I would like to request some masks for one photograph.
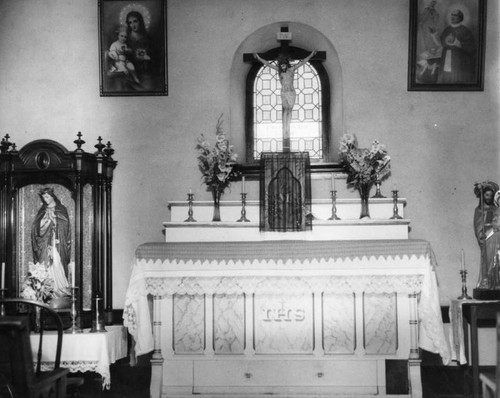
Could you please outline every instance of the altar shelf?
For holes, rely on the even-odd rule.
[[[392,394],[422,397],[419,348],[439,354],[446,365],[450,357],[442,323],[435,269],[436,263],[431,246],[426,240],[379,240],[305,240],[209,242],[165,242],[145,243],[137,248],[124,308],[124,324],[134,338],[137,356],[152,351],[151,397],[229,394],[234,397],[256,394],[273,394],[278,397],[302,396],[367,395],[382,396]],[[387,374],[394,368],[392,361],[406,362],[407,384],[404,391],[394,391],[386,383]],[[154,306],[150,314],[151,297]]]

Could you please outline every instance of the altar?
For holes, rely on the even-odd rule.
[[[430,242],[405,238],[351,239],[328,239],[328,230],[321,240],[305,235],[298,239],[280,237],[260,235],[261,239],[238,240],[230,239],[208,238],[211,232],[226,228],[251,228],[229,224],[221,228],[217,222],[210,229],[210,222],[182,224],[173,211],[173,219],[164,223],[167,237],[170,229],[196,228],[202,235],[191,233],[190,238],[142,244],[137,248],[124,308],[124,324],[134,338],[137,356],[153,351],[151,397],[229,396],[233,397],[273,395],[278,397],[321,396],[422,396],[419,348],[440,354],[445,364],[450,359],[442,322],[435,270],[436,265]],[[396,390],[388,382],[395,364],[402,364],[408,385]],[[382,218],[369,221],[353,220],[343,226],[346,233],[356,224],[386,223]],[[389,229],[402,221],[396,219]],[[332,228],[340,228],[331,221]]]

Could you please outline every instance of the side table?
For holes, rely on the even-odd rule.
[[[478,338],[478,327],[495,327],[498,312],[500,312],[500,301],[487,301],[467,300],[460,302],[462,308],[463,320],[463,325],[464,349],[466,358],[469,359],[469,343],[470,345],[470,355],[469,366],[472,371],[473,393],[473,398],[480,398],[479,361]],[[469,338],[469,325],[470,327],[470,341]]]
[[[61,367],[68,368],[70,372],[85,372],[90,371],[98,373],[102,377],[103,389],[109,389],[111,385],[110,365],[117,360],[127,356],[127,329],[121,325],[106,326],[107,333],[90,333],[88,329],[84,329],[83,333],[73,334],[68,333],[63,335],[63,339],[61,355]],[[50,354],[54,352],[57,340],[55,332],[45,332],[43,338],[43,350],[41,366],[42,370],[51,369],[54,364],[48,359],[54,357]],[[39,342],[39,334],[31,334],[30,338],[32,346],[36,347]]]

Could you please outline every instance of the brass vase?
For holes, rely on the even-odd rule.
[[[357,187],[360,194],[361,202],[361,210],[360,219],[366,218],[370,218],[369,207],[369,196],[372,185],[373,185],[372,182],[360,182]]]
[[[213,187],[212,190],[213,204],[213,215],[212,222],[219,222],[221,221],[220,212],[220,200],[222,195],[222,191],[217,187]]]

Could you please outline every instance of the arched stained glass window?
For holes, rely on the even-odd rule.
[[[308,151],[311,159],[323,159],[322,118],[322,91],[321,82],[317,71],[309,62],[295,70],[294,81],[294,86],[297,94],[296,101],[292,114],[292,120],[290,128],[290,141],[291,151]],[[253,94],[254,111],[253,126],[254,130],[253,155],[254,159],[259,159],[262,152],[280,152],[283,148],[282,125],[282,112],[280,91],[281,87],[277,71],[266,66],[262,66],[255,76]]]

